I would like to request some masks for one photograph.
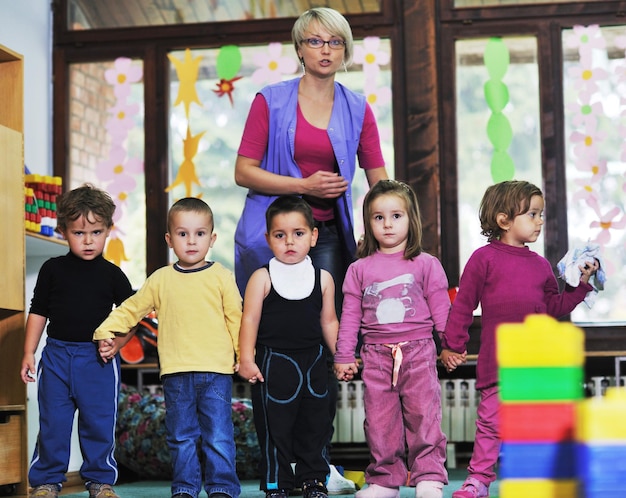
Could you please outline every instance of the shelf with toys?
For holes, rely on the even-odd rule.
[[[24,217],[26,240],[26,257],[50,257],[59,256],[67,253],[67,243],[55,233],[56,223],[56,197],[62,193],[62,177],[45,176],[32,174],[25,167],[24,192]]]
[[[56,219],[56,199],[62,192],[62,178],[57,176],[47,176],[32,174],[25,166],[25,185],[24,189],[25,201],[25,228],[27,231],[49,237],[55,237]]]

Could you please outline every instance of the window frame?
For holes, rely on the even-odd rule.
[[[455,42],[460,39],[483,38],[494,36],[536,36],[539,78],[540,130],[543,188],[548,215],[545,221],[544,235],[545,255],[553,268],[568,249],[567,207],[566,200],[566,163],[564,125],[562,31],[578,24],[588,25],[597,24],[605,26],[626,24],[622,2],[610,1],[597,3],[577,2],[553,4],[513,6],[492,6],[480,8],[454,8],[454,0],[441,0],[440,20],[438,34],[438,67],[440,74],[440,146],[441,164],[447,166],[441,168],[441,227],[458,227],[457,164],[455,80]],[[626,332],[626,326],[585,324],[582,328],[587,332],[586,350],[593,355],[609,351],[626,355],[623,337]],[[457,286],[460,278],[459,243],[458,231],[443,229],[442,234],[442,260],[451,286]],[[473,329],[475,333],[480,328],[480,318],[476,317]],[[475,339],[473,349],[478,347]]]
[[[226,44],[249,45],[291,40],[291,31],[295,18],[262,19],[258,20],[109,29],[71,30],[67,28],[67,12],[68,0],[53,0],[53,174],[63,177],[64,185],[69,185],[69,144],[67,139],[69,127],[69,66],[74,63],[84,63],[113,60],[119,56],[142,59],[145,106],[145,155],[144,159],[145,177],[146,201],[146,269],[147,275],[168,263],[169,253],[163,239],[164,223],[169,206],[167,195],[160,195],[169,183],[168,170],[169,64],[167,53],[172,50],[203,48],[217,48]],[[345,16],[351,25],[355,38],[370,36],[390,37],[392,47],[392,67],[400,67],[396,53],[402,54],[404,50],[395,48],[402,42],[399,9],[400,2],[383,0],[380,13]],[[397,111],[402,108],[401,81],[396,71],[392,74],[394,101],[394,129],[400,129],[396,116],[402,116]],[[403,150],[405,137],[394,137],[395,150]],[[396,157],[396,164],[402,158]]]
[[[454,0],[383,0],[381,13],[347,16],[356,37],[383,36],[391,39],[395,162],[395,178],[409,182],[418,194],[423,221],[423,246],[426,251],[440,258],[452,286],[458,285],[459,267],[457,197],[454,68],[454,45],[455,39],[503,34],[533,34],[538,40],[541,116],[541,149],[547,208],[550,213],[546,226],[546,256],[554,266],[567,247],[567,215],[565,201],[565,163],[563,125],[561,30],[577,24],[624,24],[623,1],[582,2],[474,8],[454,8]],[[253,44],[290,39],[293,18],[167,26],[77,31],[66,30],[67,0],[53,0],[53,172],[69,185],[68,128],[68,66],[73,63],[112,60],[119,56],[142,58],[144,62],[145,108],[145,164],[151,173],[146,176],[147,223],[146,268],[148,275],[168,262],[168,251],[163,239],[163,225],[168,208],[166,195],[161,195],[168,181],[168,114],[169,90],[167,54],[169,50],[199,47],[218,47],[226,43]],[[626,327],[589,327],[587,350],[626,353],[622,338]]]

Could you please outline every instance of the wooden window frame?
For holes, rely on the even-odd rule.
[[[454,8],[454,0],[441,0],[438,28],[438,51],[440,125],[441,188],[441,226],[450,228],[442,230],[441,242],[443,262],[451,285],[458,285],[460,272],[458,231],[451,227],[458,227],[457,164],[455,85],[455,42],[460,39],[485,38],[492,36],[527,35],[536,37],[539,80],[541,152],[543,187],[548,215],[544,224],[545,255],[554,268],[568,248],[567,206],[565,174],[566,166],[565,154],[563,86],[562,31],[579,24],[586,25],[598,24],[606,26],[626,24],[626,1],[586,2],[515,6],[493,6],[481,8]],[[587,333],[586,349],[591,355],[612,352],[626,353],[624,338],[626,327],[619,325],[586,325],[582,327]],[[477,330],[481,326],[478,318],[473,328]],[[473,350],[479,346],[475,340]]]
[[[377,14],[347,16],[356,37],[385,36],[391,39],[394,143],[395,164],[387,166],[394,169],[396,178],[411,183],[418,196],[423,219],[423,245],[425,250],[441,259],[451,284],[458,285],[459,269],[457,195],[454,68],[454,44],[457,39],[503,34],[533,34],[538,40],[541,116],[541,150],[547,209],[551,213],[546,222],[546,256],[554,266],[567,247],[567,222],[564,171],[563,102],[559,89],[562,81],[561,30],[577,24],[625,24],[625,1],[577,2],[528,6],[499,6],[479,8],[454,8],[453,0],[382,0],[382,11]],[[289,39],[293,18],[169,26],[71,31],[66,26],[67,0],[53,0],[53,170],[68,186],[68,66],[73,63],[105,61],[121,56],[142,58],[144,62],[145,138],[146,191],[147,231],[146,274],[168,263],[168,251],[162,240],[162,228],[168,207],[168,197],[162,193],[168,181],[168,138],[167,125],[169,93],[167,52],[171,50],[218,47],[225,44],[257,44]],[[622,337],[626,327],[584,327],[593,332],[593,341],[588,342],[588,349],[602,351],[624,350]]]

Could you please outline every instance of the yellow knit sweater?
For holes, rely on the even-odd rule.
[[[154,272],[135,295],[131,296],[110,313],[109,317],[96,329],[93,339],[97,340],[114,337],[114,333],[127,333],[148,313],[156,310],[158,321],[158,349],[161,375],[185,372],[208,372],[232,374],[234,364],[239,361],[239,348],[238,339],[242,309],[242,300],[232,273],[217,262],[198,271],[181,271],[173,266],[164,267]]]

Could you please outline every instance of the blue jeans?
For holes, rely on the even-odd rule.
[[[163,385],[166,408],[165,422],[167,431],[167,442],[171,453],[173,476],[171,488],[172,495],[179,493],[187,493],[196,498],[202,490],[202,475],[200,450],[204,467],[204,488],[209,496],[214,493],[224,493],[234,498],[240,495],[240,485],[236,472],[236,452],[231,414],[232,375],[204,372],[191,372],[163,376]]]

